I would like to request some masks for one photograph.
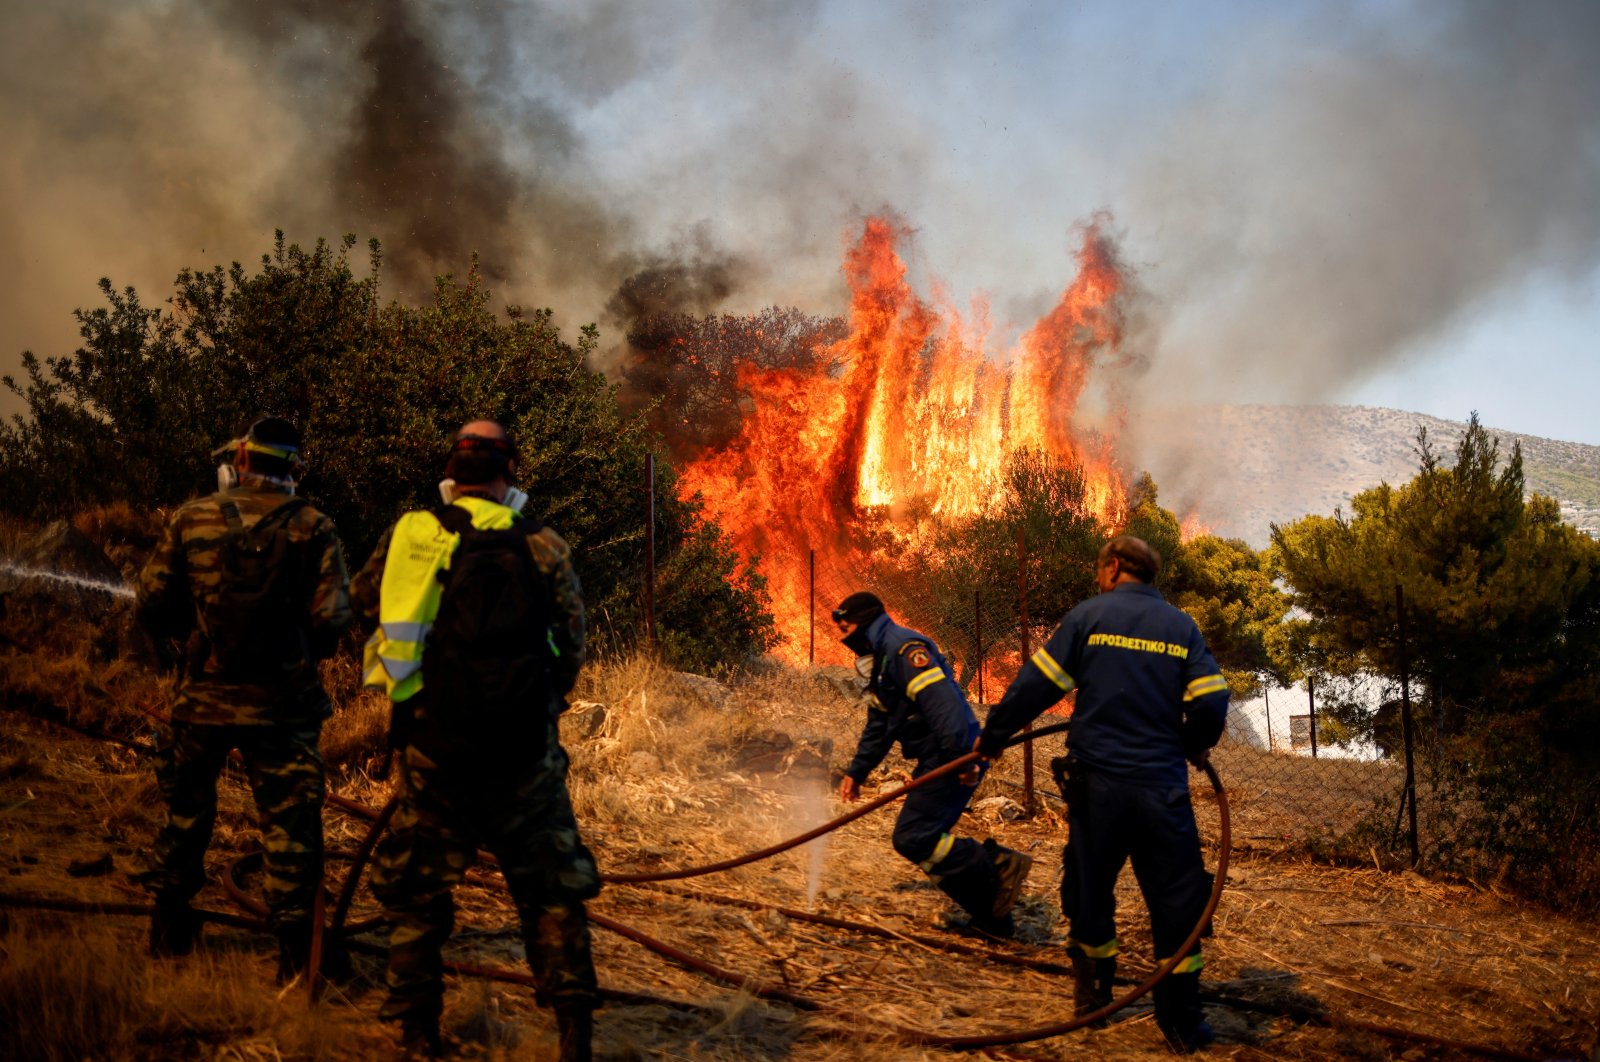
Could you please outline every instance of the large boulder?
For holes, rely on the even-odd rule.
[[[733,695],[731,690],[724,684],[712,678],[691,673],[678,671],[671,673],[670,681],[678,693],[719,711],[726,711],[730,709]]]

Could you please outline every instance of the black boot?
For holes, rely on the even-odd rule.
[[[426,1059],[437,1059],[445,1056],[438,1014],[407,1014],[401,1021],[399,1060],[403,1062]]]
[[[1156,1021],[1173,1053],[1188,1054],[1202,1049],[1214,1041],[1216,1035],[1205,1021],[1199,997],[1199,971],[1170,975],[1157,985],[1153,991]]]
[[[987,857],[973,863],[960,872],[937,879],[937,887],[969,914],[971,929],[986,935],[1006,939],[1013,938],[1016,924],[1008,910],[1003,916],[995,916],[997,880],[994,864]]]
[[[994,919],[1002,919],[1010,913],[1018,900],[1033,862],[1032,857],[999,845],[990,837],[983,842],[983,846],[989,853],[994,869],[996,885],[991,911]]]
[[[186,900],[174,900],[157,897],[152,915],[148,944],[150,954],[155,957],[176,957],[190,954],[200,939],[202,922]]]
[[[555,1007],[560,1047],[559,1062],[591,1062],[592,1054],[593,1008],[588,1002],[575,1003],[558,1003]]]
[[[1073,946],[1068,953],[1073,968],[1075,980],[1075,1017],[1082,1017],[1105,1006],[1111,1002],[1114,992],[1114,981],[1117,962],[1115,957],[1091,958],[1080,949]],[[1104,1028],[1106,1020],[1102,1019],[1092,1025],[1096,1028]]]

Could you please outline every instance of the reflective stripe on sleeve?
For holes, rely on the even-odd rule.
[[[425,639],[428,631],[431,627],[431,623],[418,622],[388,621],[380,624],[384,635],[389,641],[394,642],[422,643]]]
[[[1063,692],[1069,692],[1076,686],[1074,681],[1043,647],[1031,656],[1031,662],[1054,684],[1058,686]]]
[[[937,667],[932,667],[918,674],[907,684],[906,691],[908,696],[914,698],[928,687],[945,678],[943,670]]]
[[[1178,974],[1196,973],[1202,970],[1205,964],[1202,953],[1197,952],[1186,957],[1175,965],[1171,973]],[[1158,964],[1166,962],[1165,957],[1157,960]]]
[[[421,667],[421,658],[409,659],[398,659],[387,654],[380,654],[378,658],[391,683],[397,684],[419,671]]]
[[[926,873],[932,873],[934,867],[948,855],[954,843],[954,839],[949,833],[942,833],[932,855],[918,866]]]
[[[1189,682],[1182,700],[1187,701],[1211,694],[1221,692],[1226,692],[1228,688],[1225,678],[1220,674],[1207,675]]]
[[[1072,938],[1068,938],[1068,948],[1078,950],[1088,957],[1096,959],[1115,957],[1119,952],[1119,946],[1117,938],[1113,937],[1109,942],[1098,946],[1091,946]]]

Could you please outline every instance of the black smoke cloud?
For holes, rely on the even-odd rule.
[[[437,273],[465,271],[473,255],[502,298],[556,307],[572,325],[600,317],[608,301],[625,313],[634,294],[674,276],[695,277],[697,312],[737,289],[736,259],[712,247],[704,233],[642,232],[630,203],[604,200],[586,154],[579,113],[629,84],[648,67],[653,15],[614,3],[572,6],[502,2],[444,5],[414,0],[288,0],[272,3],[125,3],[120,0],[66,0],[11,10],[0,54],[0,133],[8,147],[0,172],[0,241],[12,251],[0,261],[0,316],[8,364],[23,347],[58,352],[70,343],[70,308],[94,301],[93,281],[105,272],[156,300],[179,267],[254,257],[279,226],[297,241],[351,232],[382,241],[387,291],[406,299],[425,298]]]
[[[98,275],[160,294],[180,266],[251,259],[281,226],[297,241],[352,232],[383,241],[389,294],[422,297],[437,271],[464,271],[473,252],[503,299],[555,308],[568,326],[599,319],[609,348],[648,315],[795,304],[812,313],[841,310],[840,233],[866,209],[896,206],[949,258],[1000,264],[980,279],[1017,326],[1061,288],[1068,261],[1020,252],[1023,231],[1060,230],[1102,205],[1115,211],[1162,325],[1144,338],[1153,364],[1137,392],[1147,401],[1193,396],[1328,401],[1510,287],[1591,277],[1600,253],[1600,6],[1587,0],[1299,9],[1225,41],[1226,55],[1191,57],[1208,74],[1177,95],[1118,103],[1120,85],[1078,86],[1085,98],[1046,99],[1044,70],[1013,69],[1017,42],[1093,23],[1052,5],[867,8],[817,1],[552,2],[63,0],[12,7],[0,48],[0,358],[70,346],[72,306],[93,302]],[[1071,137],[1098,103],[1109,111],[1092,146]],[[872,68],[839,41],[851,29],[872,39]],[[1098,186],[1100,199],[1060,210],[1077,185]],[[996,170],[1040,175],[1030,184],[996,185]],[[1132,62],[1167,62],[1126,40]],[[959,149],[984,136],[981,159]]]

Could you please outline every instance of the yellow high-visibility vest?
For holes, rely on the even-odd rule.
[[[447,530],[430,511],[407,512],[397,523],[391,538],[380,585],[379,627],[364,647],[363,685],[386,690],[392,701],[401,702],[413,696],[423,687],[422,656],[427,636],[438,614],[442,590],[439,573],[447,569],[461,536]],[[452,503],[470,513],[472,526],[480,530],[501,530],[511,527],[517,515],[514,509],[483,499],[465,495]]]

